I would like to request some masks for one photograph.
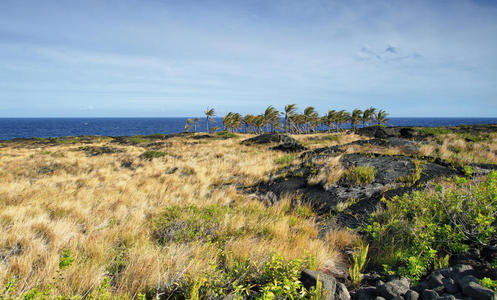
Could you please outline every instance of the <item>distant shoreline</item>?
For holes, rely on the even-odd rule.
[[[127,135],[100,135],[96,134],[92,135],[71,135],[47,137],[16,137],[9,139],[0,139],[0,142],[12,142],[54,140],[52,141],[67,139],[81,139],[104,138],[135,137],[139,137],[157,139],[167,139],[175,137],[192,135],[197,134],[215,134],[225,131],[220,129],[219,131],[210,133],[203,131],[191,132],[179,131],[181,132],[165,133],[137,134]],[[385,127],[398,129],[407,128],[416,128],[439,129],[451,131],[455,133],[476,133],[497,132],[497,122],[495,123],[467,124],[448,126],[387,126]],[[325,133],[334,134],[341,134],[352,131],[351,128],[346,128],[342,130],[328,132],[326,131],[320,131],[309,133],[303,133],[297,135],[327,134]],[[366,129],[377,126],[379,125],[371,125],[373,126],[360,127],[356,130]],[[238,135],[252,134],[254,133],[240,132],[234,132]],[[286,133],[283,131],[276,131],[279,133]]]

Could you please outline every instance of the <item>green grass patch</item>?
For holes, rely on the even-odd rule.
[[[375,178],[377,171],[375,167],[371,166],[353,166],[344,172],[339,180],[343,183],[359,185],[364,184],[369,184],[373,182]]]
[[[166,156],[167,154],[166,152],[150,150],[146,151],[139,156],[140,158],[145,159],[151,160],[155,158],[158,158]]]
[[[216,135],[220,137],[227,138],[236,138],[240,137],[236,134],[232,132],[226,131],[219,131],[221,132],[217,132]]]
[[[415,129],[419,134],[424,135],[431,135],[435,136],[439,135],[448,134],[452,133],[453,131],[447,128],[439,127],[422,127],[420,128],[415,128]]]
[[[291,154],[286,154],[288,155],[284,155],[275,159],[274,158],[274,163],[280,165],[288,165],[292,163],[295,160],[296,156]]]

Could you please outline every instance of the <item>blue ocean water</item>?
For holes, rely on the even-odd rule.
[[[5,140],[17,138],[22,138],[39,137],[43,138],[50,137],[73,136],[88,135],[119,136],[160,133],[164,134],[182,132],[186,123],[187,118],[0,118],[0,140]],[[390,118],[388,126],[447,126],[469,124],[497,124],[497,118]],[[206,131],[205,118],[201,118],[199,131]],[[222,119],[217,117],[215,125],[222,127]]]

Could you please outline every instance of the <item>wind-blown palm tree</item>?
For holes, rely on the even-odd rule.
[[[270,124],[272,129],[273,133],[275,130],[279,125],[279,117],[280,115],[278,111],[271,105],[268,107],[267,107],[264,113],[264,119],[266,126],[266,127],[269,132],[269,126]]]
[[[364,126],[368,124],[367,123],[371,121],[375,118],[376,108],[372,107],[368,108],[369,109],[364,110],[362,117],[362,127],[366,127]]]
[[[191,125],[193,122],[191,118],[188,118],[186,122],[185,128],[185,132],[187,132],[188,133],[191,127]]]
[[[254,127],[253,131],[251,125],[252,126],[254,126],[254,124],[255,116],[251,115],[252,114],[247,114],[243,119],[243,123],[245,128],[245,132],[247,133],[251,131],[252,131],[255,133],[255,127]]]
[[[200,120],[197,116],[194,120],[193,125],[194,123],[194,132],[197,132],[197,126],[199,126],[200,122]]]
[[[206,116],[206,128],[208,133],[209,131],[209,122],[215,122],[213,118],[215,116],[215,112],[214,108],[210,108],[208,106],[204,113]]]
[[[337,128],[338,122],[338,113],[334,110],[329,110],[327,114],[323,118],[323,122],[327,127],[328,125],[328,132],[331,132],[331,130]]]
[[[359,124],[362,118],[362,111],[358,109],[354,109],[352,112],[350,120],[352,129],[357,129],[357,124]]]
[[[306,126],[306,132],[310,133],[313,128],[313,125],[316,124],[316,120],[319,118],[319,114],[316,112],[314,107],[310,106],[309,106],[304,109],[304,113]]]
[[[380,109],[376,115],[376,121],[378,125],[387,124],[387,123],[389,119],[387,118],[388,114],[388,113],[385,112],[387,111],[381,110]]]
[[[262,129],[264,125],[265,121],[265,119],[263,115],[257,115],[254,120],[254,124],[257,135],[258,134],[262,133]]]
[[[289,132],[291,129],[292,124],[292,120],[296,113],[297,109],[297,108],[296,104],[289,104],[285,106],[283,114],[284,114],[284,128],[285,132]]]

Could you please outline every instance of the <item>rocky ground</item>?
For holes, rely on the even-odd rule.
[[[261,182],[256,186],[248,188],[246,192],[253,193],[270,206],[286,195],[293,195],[311,205],[324,215],[331,215],[335,225],[351,228],[355,228],[364,224],[373,212],[383,206],[380,201],[383,197],[390,198],[422,188],[431,182],[453,176],[464,176],[465,171],[462,166],[433,157],[424,157],[419,154],[419,145],[425,142],[425,136],[412,128],[390,128],[374,127],[357,130],[359,134],[371,138],[346,144],[320,148],[303,152],[298,163],[284,167],[273,174],[268,182]],[[497,270],[489,266],[490,256],[494,259],[497,254],[497,246],[485,248],[486,253],[470,253],[465,256],[451,258],[450,267],[434,271],[414,286],[407,278],[392,277],[384,283],[375,272],[366,275],[361,288],[346,287],[341,279],[322,273],[306,270],[302,274],[301,280],[305,286],[315,286],[318,276],[326,293],[325,298],[345,300],[354,299],[398,300],[471,299],[486,300],[497,299],[497,293],[480,285],[480,280],[485,277],[497,279]],[[343,176],[331,183],[326,181],[326,176],[316,181],[317,174],[329,172],[329,160],[338,160],[339,169],[348,170],[352,168],[363,167],[376,170],[371,178],[362,182],[346,180]],[[282,134],[267,134],[242,142],[246,144],[265,144],[280,143],[271,149],[301,151],[306,148],[295,140]],[[470,164],[474,176],[486,174],[497,167],[492,164]],[[497,127],[490,126],[457,127],[455,132],[472,133],[483,130],[495,131]],[[362,153],[349,150],[353,147],[366,147],[382,151]],[[385,154],[391,148],[401,149],[402,155]]]

